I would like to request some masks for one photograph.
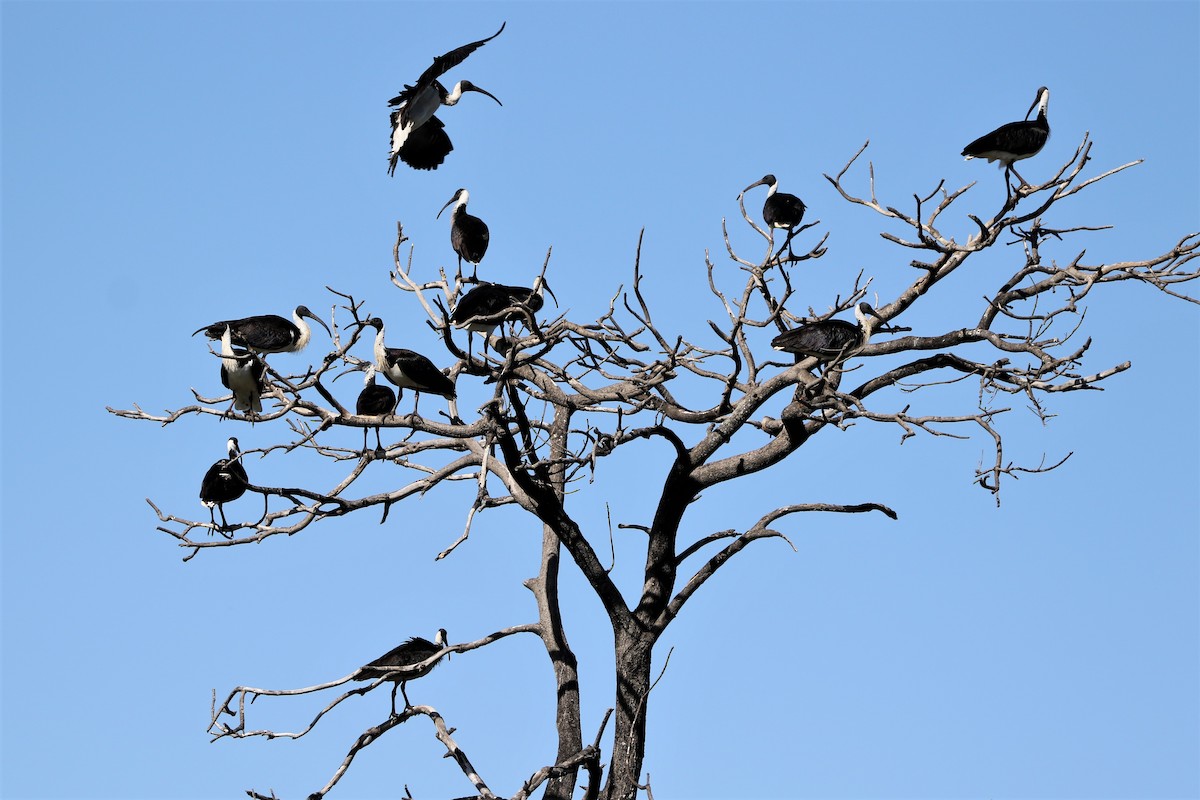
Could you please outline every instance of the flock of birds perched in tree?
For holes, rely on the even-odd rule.
[[[388,174],[393,176],[399,161],[417,170],[435,170],[454,148],[436,111],[457,104],[465,92],[482,93],[502,105],[493,94],[463,79],[448,91],[439,77],[505,30],[503,23],[497,33],[434,58],[432,65],[389,102],[391,131]],[[262,411],[267,354],[299,352],[310,342],[312,331],[305,319],[312,319],[332,336],[329,327],[304,305],[295,308],[291,320],[272,314],[213,322],[194,331],[220,343],[220,381],[232,394],[231,407],[253,418]],[[470,192],[461,187],[436,215],[451,207],[451,245],[458,258],[460,276],[463,262],[473,265],[471,282],[478,284],[456,302],[449,318],[454,327],[467,331],[469,360],[471,332],[482,333],[486,352],[488,339],[502,322],[530,320],[543,306],[542,290],[551,291],[542,276],[530,288],[477,281],[476,272],[488,249],[490,234],[486,222],[466,212]],[[400,390],[414,390],[414,416],[421,392],[438,395],[453,403],[457,395],[454,381],[428,358],[409,349],[386,347],[384,322],[377,316],[356,324],[376,328],[372,363],[366,364],[364,386],[355,403],[357,415],[383,418],[395,413],[400,395],[390,387],[375,383],[379,374]],[[857,323],[833,318],[802,324],[775,337],[770,344],[776,350],[827,363],[841,361],[865,346],[873,331],[886,321],[867,303],[861,301],[854,310]],[[1013,164],[1039,153],[1049,137],[1047,87],[1040,87],[1024,120],[1008,123],[968,144],[961,155],[995,161],[1005,170],[1005,187],[1010,197],[1009,171],[1027,186]],[[416,670],[395,671],[424,663],[447,647],[446,631],[442,628],[432,642],[416,636],[353,673],[353,680],[392,679],[392,714],[397,687],[408,704],[404,683],[429,673],[436,661]],[[201,482],[200,499],[209,510],[213,529],[229,530],[222,505],[240,498],[250,485],[236,437],[227,440],[227,456],[212,464]],[[798,196],[778,191],[777,177],[770,173],[744,189],[742,194],[762,184],[768,188],[761,215],[769,230],[786,231],[788,251],[807,208]],[[377,424],[375,458],[385,458]],[[367,430],[364,426],[363,452],[367,450]],[[219,511],[223,523],[218,527],[214,519]]]

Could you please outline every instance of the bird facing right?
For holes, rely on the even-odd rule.
[[[407,709],[412,706],[405,692],[405,684],[409,681],[425,676],[439,663],[440,659],[418,670],[401,673],[394,672],[396,668],[413,667],[433,657],[447,646],[447,633],[445,629],[439,629],[433,642],[420,637],[413,637],[357,670],[352,676],[353,680],[372,680],[385,677],[393,681],[394,685],[391,695],[391,714],[396,717],[395,700],[397,688],[403,694]]]
[[[1030,184],[1014,169],[1015,161],[1029,158],[1037,154],[1047,142],[1050,132],[1047,116],[1049,89],[1044,86],[1039,88],[1034,101],[1027,112],[1024,120],[1007,123],[968,144],[961,153],[966,159],[984,158],[989,162],[998,161],[1000,166],[1005,169],[1006,187],[1008,187],[1007,173],[1011,171],[1021,182],[1022,186]],[[1028,119],[1034,108],[1038,108],[1038,116],[1032,120]]]

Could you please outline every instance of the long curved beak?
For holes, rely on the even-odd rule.
[[[435,218],[440,219],[440,215],[447,208],[456,202],[458,196],[456,193],[455,197],[451,198],[439,211]]]
[[[542,286],[545,290],[551,296],[554,301],[556,307],[559,307],[559,304],[555,295],[553,291],[549,286],[548,282],[542,276],[541,280]]]
[[[1037,108],[1042,98],[1042,93],[1039,91],[1033,103],[1030,107],[1025,116],[1025,120],[1028,120],[1035,108]]]
[[[479,87],[473,85],[468,88],[464,88],[464,91],[472,91],[480,93],[485,95],[489,97],[495,101],[499,105],[503,105],[500,100],[489,92]]]
[[[315,315],[311,313],[305,313],[301,315],[313,320],[323,328],[325,329],[328,335],[333,336],[329,328],[324,321]]]
[[[750,189],[760,185],[765,185],[765,181],[761,179],[748,186],[742,190],[742,194],[743,194]]]

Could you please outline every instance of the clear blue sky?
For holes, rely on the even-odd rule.
[[[383,692],[345,704],[304,741],[206,741],[210,694],[241,683],[282,689],[337,678],[413,634],[465,641],[536,616],[522,581],[536,571],[538,531],[519,513],[489,514],[453,559],[432,560],[462,529],[468,492],[446,491],[378,518],[349,518],[255,547],[209,551],[187,564],[142,499],[199,518],[198,481],[233,433],[249,448],[284,438],[278,426],[241,427],[204,417],[163,428],[110,417],[103,407],[175,408],[220,389],[212,357],[190,331],[219,318],[334,305],[325,285],[355,294],[388,320],[389,343],[435,351],[417,308],[387,282],[396,219],[404,221],[425,274],[453,262],[441,205],[463,185],[494,236],[481,276],[528,284],[553,244],[552,285],[575,317],[593,320],[630,273],[638,232],[644,226],[646,287],[668,328],[699,337],[718,313],[702,282],[705,250],[723,262],[722,218],[736,231],[738,190],[770,171],[822,221],[830,246],[799,303],[823,310],[862,268],[884,293],[911,279],[910,256],[878,239],[882,221],[841,201],[826,181],[869,137],[881,199],[909,209],[913,194],[975,181],[952,226],[995,209],[1003,184],[996,168],[958,157],[966,141],[1024,113],[1038,85],[1050,86],[1051,142],[1021,173],[1045,179],[1091,131],[1095,171],[1144,157],[1145,163],[1061,205],[1047,225],[1115,225],[1055,250],[1053,258],[1110,261],[1159,254],[1200,223],[1198,3],[437,3],[3,3],[3,779],[4,798],[232,798],[251,788],[294,800],[323,785],[358,732],[387,714]],[[988,442],[900,438],[894,430],[830,430],[763,480],[707,498],[689,533],[748,526],[765,509],[784,502],[884,502],[901,517],[790,518],[797,554],[778,541],[757,543],[709,584],[667,634],[672,663],[652,698],[649,769],[656,798],[1188,798],[1200,796],[1200,550],[1197,308],[1140,287],[1119,286],[1088,298],[1086,372],[1133,361],[1104,391],[1055,397],[1046,427],[1017,402],[1003,421],[1008,457],[1026,464],[1076,453],[1062,470],[1008,484],[1001,509],[970,478]],[[439,707],[491,787],[507,794],[552,755],[549,668],[535,641],[517,639],[457,658],[410,688],[412,699]],[[443,115],[457,149],[437,173],[386,175],[387,99],[444,51],[493,32],[506,19],[507,31],[453,72],[497,94],[503,109],[477,94]],[[423,724],[411,723],[363,753],[333,798],[456,797],[470,791]],[[583,660],[584,729],[592,731],[611,700],[608,624],[573,572],[566,580],[571,639]],[[575,508],[601,539],[607,500],[616,522],[643,522],[650,499],[636,492],[661,470],[650,447],[622,480],[603,474]],[[973,321],[989,268],[1012,270],[1011,262],[982,262],[921,313],[951,319],[958,301]],[[312,705],[265,699],[253,706],[254,724],[291,729],[308,721]],[[281,485],[312,479],[298,463],[275,456],[247,464],[256,483]],[[296,369],[323,354],[323,332],[305,354],[277,357]],[[638,564],[634,539],[618,555]],[[335,385],[348,402],[359,386]]]

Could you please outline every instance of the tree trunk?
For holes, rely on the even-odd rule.
[[[634,800],[644,759],[648,695],[651,684],[651,656],[655,636],[644,631],[617,629],[615,637],[617,689],[616,693],[615,728],[608,780],[604,792],[605,800]]]
[[[557,696],[556,721],[558,744],[556,764],[576,755],[583,748],[577,659],[567,642],[559,601],[559,575],[562,545],[554,530],[544,525],[540,591],[535,591],[543,630],[543,640],[555,672]],[[568,409],[557,409],[551,432],[551,457],[557,463],[564,457],[568,443],[570,416]],[[579,769],[572,769],[548,782],[543,800],[572,800]],[[565,499],[565,474],[559,462],[550,470],[552,484],[560,503]]]
[[[558,577],[560,558],[560,543],[552,531],[546,527],[543,549],[542,584],[536,591],[542,623],[546,632],[543,639],[555,673],[557,696],[556,721],[558,744],[556,763],[560,763],[578,753],[583,748],[580,709],[580,694],[577,659],[566,641],[558,599]],[[544,800],[569,800],[573,796],[578,770],[574,769],[550,780],[543,796]]]

